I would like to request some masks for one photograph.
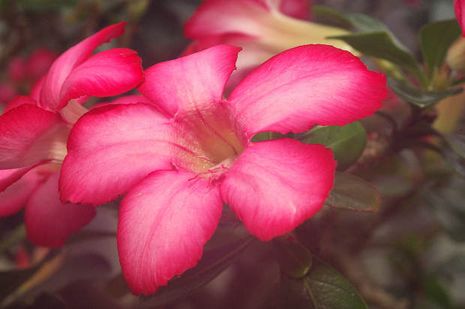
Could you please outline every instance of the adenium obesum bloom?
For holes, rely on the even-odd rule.
[[[28,237],[34,244],[51,247],[61,246],[68,236],[89,222],[95,214],[95,208],[61,202],[58,191],[58,181],[61,164],[66,154],[66,142],[70,129],[78,118],[88,110],[79,104],[89,96],[105,97],[123,93],[137,86],[142,80],[141,61],[135,51],[124,48],[115,48],[92,54],[95,49],[104,43],[122,34],[124,30],[124,23],[120,23],[108,27],[72,47],[60,56],[53,64],[47,74],[35,88],[29,97],[18,97],[9,103],[4,114],[0,116],[0,216],[7,216],[15,213],[25,207],[25,220]]]
[[[8,66],[8,73],[6,77],[6,80],[0,83],[0,103],[6,103],[12,99],[21,92],[20,90],[25,88],[29,89],[41,78],[46,74],[50,66],[56,58],[56,54],[46,49],[37,49],[32,54],[27,57],[14,57],[10,62]]]
[[[235,68],[239,48],[226,45],[220,45],[178,59],[153,65],[145,73],[145,82],[138,88],[143,96],[130,104],[113,104],[91,110],[77,122],[70,135],[60,183],[62,198],[67,201],[99,205],[126,193],[121,203],[117,238],[120,260],[124,276],[135,294],[150,294],[173,277],[196,265],[201,256],[204,245],[214,232],[219,221],[223,204],[229,205],[251,234],[264,241],[289,232],[318,211],[322,206],[333,184],[336,163],[331,151],[320,145],[308,145],[289,138],[252,143],[251,138],[261,132],[303,132],[315,125],[343,125],[371,114],[380,107],[386,93],[385,78],[380,74],[368,71],[360,60],[348,52],[325,45],[307,45],[286,51],[272,58],[253,71],[225,98],[223,94],[225,84]]]
[[[272,56],[287,49],[302,45],[315,43],[328,44],[347,50],[351,50],[350,46],[339,40],[329,39],[325,37],[347,34],[345,30],[308,21],[310,12],[310,0],[204,0],[185,26],[185,35],[194,41],[185,52],[187,54],[207,48],[217,44],[224,43],[242,47],[243,51],[239,56],[237,66],[240,74],[239,79],[250,69],[258,65]]]

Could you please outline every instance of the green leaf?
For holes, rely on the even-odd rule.
[[[420,37],[421,49],[425,63],[427,64],[432,74],[433,69],[443,64],[445,57],[450,46],[461,34],[461,30],[456,20],[450,20],[440,21],[428,24],[423,27],[420,32]]]
[[[462,92],[463,90],[461,87],[453,88],[443,91],[428,91],[417,89],[411,87],[393,80],[389,80],[389,84],[391,88],[399,97],[408,102],[418,107],[422,108],[426,108],[434,105],[443,99],[450,96],[456,95]]]
[[[335,184],[326,202],[327,205],[336,208],[360,211],[367,211],[371,212],[376,211],[380,208],[381,202],[381,195],[373,185],[358,177],[347,173],[336,173],[336,177]]]
[[[359,295],[356,289],[352,286],[350,282],[334,269],[315,258],[314,259],[312,267],[308,275],[304,280],[304,284],[313,304],[313,308],[320,309],[363,309],[368,308],[366,304]]]
[[[253,240],[250,236],[215,250],[205,251],[200,263],[194,268],[186,272],[180,277],[170,281],[168,285],[159,289],[153,297],[151,297],[145,302],[143,307],[147,307],[150,308],[167,304],[179,299],[187,296],[198,288],[208,283],[215,278],[228,267],[232,264],[235,260]]]
[[[418,75],[420,70],[416,61],[412,54],[392,36],[389,32],[383,31],[377,31],[375,32],[369,32],[349,34],[350,35],[335,36],[329,37],[332,39],[337,39],[342,40],[357,50],[365,55],[386,60],[398,65],[415,73]]]
[[[335,158],[338,162],[338,169],[343,170],[355,163],[362,153],[365,147],[367,139],[366,136],[366,132],[363,126],[359,122],[355,122],[345,126],[335,126],[317,127],[313,129],[308,133],[299,138],[303,143],[322,144],[332,149],[335,155]]]
[[[358,13],[354,13],[356,14],[350,14],[348,15],[348,19],[356,30],[360,32],[373,32],[384,31],[390,33],[389,29],[380,21],[373,18],[367,15]]]
[[[317,22],[322,21],[325,23],[331,24],[335,26],[339,26],[343,28],[352,28],[352,22],[345,16],[338,11],[330,7],[319,5],[312,5],[312,16]]]
[[[288,276],[295,279],[299,279],[305,277],[308,273],[311,267],[312,263],[312,255],[310,251],[291,236],[276,238],[273,242],[276,254],[280,267],[281,271]]]

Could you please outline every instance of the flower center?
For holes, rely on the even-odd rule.
[[[186,148],[189,151],[184,151],[180,161],[176,163],[202,176],[217,178],[229,168],[235,159],[244,150],[244,144],[237,132],[227,112],[224,108],[219,107],[213,110],[197,110],[193,111],[189,114],[181,116],[176,120],[179,124],[178,140],[181,146]]]

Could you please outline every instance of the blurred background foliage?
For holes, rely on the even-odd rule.
[[[340,164],[336,184],[324,210],[300,227],[287,238],[266,244],[250,239],[226,207],[220,228],[208,245],[201,263],[151,297],[139,298],[130,294],[121,276],[118,264],[115,237],[117,204],[100,208],[97,219],[59,251],[33,247],[26,239],[21,214],[0,220],[0,306],[11,308],[310,308],[465,308],[465,178],[465,126],[461,122],[452,134],[437,139],[429,130],[435,116],[434,111],[419,112],[394,95],[390,99],[393,106],[361,122],[342,128],[319,128],[296,138],[309,143],[323,143],[334,150]],[[183,37],[183,25],[198,5],[199,0],[0,0],[0,79],[7,79],[7,67],[12,58],[19,55],[26,56],[38,48],[46,48],[58,53],[104,26],[122,20],[129,22],[125,35],[113,45],[135,48],[144,60],[144,67],[179,56],[189,42]],[[363,13],[379,19],[420,59],[418,34],[422,26],[431,21],[453,17],[452,1],[315,0],[314,4],[327,5],[341,12]]]

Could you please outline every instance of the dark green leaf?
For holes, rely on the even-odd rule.
[[[333,39],[339,39],[344,41],[363,54],[369,56],[386,60],[398,65],[413,72],[417,73],[420,71],[417,62],[410,52],[397,41],[389,32],[383,31],[358,33],[346,35],[329,37]]]
[[[326,202],[326,204],[332,207],[337,208],[360,211],[376,211],[379,209],[381,202],[381,195],[373,185],[358,177],[347,173],[337,173],[336,176],[335,184]]]
[[[433,303],[437,304],[440,308],[447,309],[452,308],[451,300],[447,290],[443,285],[438,279],[437,277],[430,275],[422,280],[423,288],[425,292],[428,299]]]
[[[200,263],[194,268],[186,272],[180,277],[169,282],[168,286],[160,288],[153,297],[149,298],[144,304],[144,307],[148,307],[150,308],[167,304],[176,300],[187,296],[198,288],[208,283],[215,278],[228,267],[233,263],[233,262],[244,250],[252,242],[252,238],[248,237],[236,242],[211,251],[205,251]]]
[[[304,280],[305,287],[313,303],[313,308],[320,309],[361,309],[368,308],[364,301],[359,295],[356,289],[339,273],[331,267],[316,259],[314,259],[311,270],[308,275]]]
[[[449,20],[436,22],[425,25],[421,30],[420,35],[421,48],[424,60],[430,69],[430,74],[434,68],[442,65],[445,57],[450,46],[461,34],[461,30],[456,20]]]
[[[345,126],[337,126],[317,127],[313,129],[307,134],[303,135],[300,139],[303,143],[322,144],[332,149],[335,155],[335,158],[338,162],[338,169],[343,170],[355,163],[362,153],[366,144],[366,132],[363,126],[359,122],[355,122]]]
[[[278,261],[280,265],[281,272],[292,278],[297,279],[305,277],[308,273],[311,267],[312,260],[312,256],[310,251],[296,240],[290,236],[288,237],[283,237],[275,239],[273,243]]]
[[[459,87],[450,89],[443,91],[427,91],[416,89],[393,80],[389,80],[389,84],[391,88],[399,97],[408,102],[414,105],[422,108],[426,108],[431,106],[437,103],[443,99],[449,96],[457,95],[463,91],[463,89]]]
[[[352,25],[355,29],[356,30],[360,32],[373,32],[384,31],[389,33],[389,31],[387,27],[381,22],[367,15],[363,14],[356,13],[354,14],[350,14],[349,13],[348,18]]]
[[[312,5],[312,16],[314,20],[321,22],[327,23],[345,28],[352,28],[352,22],[345,16],[338,11],[332,8],[326,6],[316,5]]]

